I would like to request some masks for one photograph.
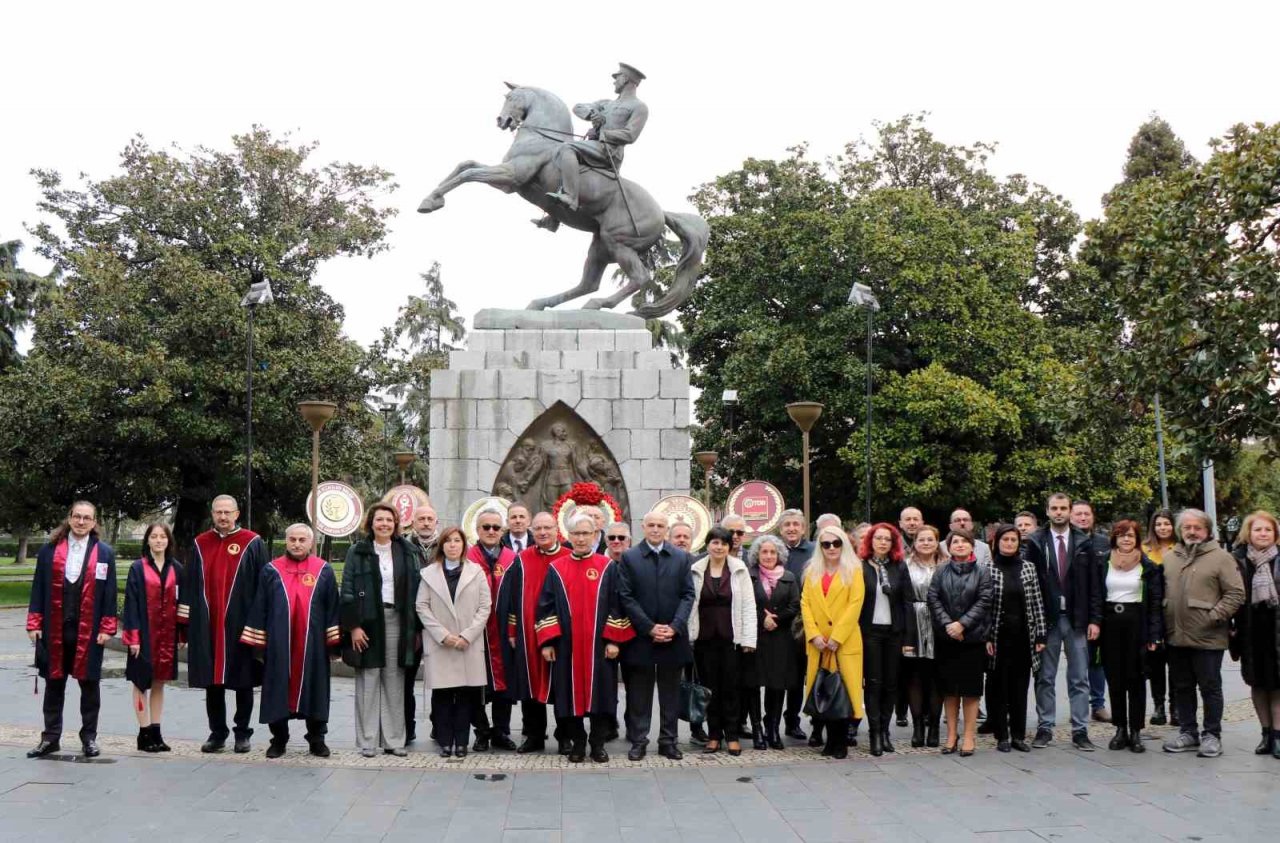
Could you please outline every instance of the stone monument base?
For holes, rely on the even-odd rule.
[[[545,413],[560,402],[577,415],[602,441],[616,463],[626,490],[634,534],[639,537],[639,522],[652,505],[668,494],[688,494],[690,471],[690,415],[688,370],[673,367],[669,352],[653,349],[651,335],[638,317],[588,311],[480,311],[475,325],[535,324],[540,320],[565,319],[568,325],[591,319],[625,325],[638,323],[639,327],[607,328],[515,327],[472,330],[466,350],[450,352],[449,368],[432,372],[430,405],[429,492],[442,524],[459,524],[463,512],[472,501],[494,493],[498,473],[522,435]]]

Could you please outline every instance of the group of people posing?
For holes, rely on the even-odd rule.
[[[898,521],[845,529],[836,515],[820,516],[812,540],[802,512],[784,511],[777,535],[760,535],[746,548],[747,524],[732,514],[709,531],[703,555],[692,554],[692,531],[651,511],[635,544],[626,523],[610,523],[597,507],[579,507],[567,522],[567,546],[552,515],[516,505],[479,511],[474,545],[458,527],[438,528],[435,512],[423,507],[407,526],[383,503],[368,508],[364,536],[349,548],[340,584],[331,566],[313,554],[314,534],[304,523],[287,528],[284,555],[270,561],[262,538],[237,524],[239,507],[229,495],[213,500],[213,528],[197,537],[186,563],[178,563],[169,527],[152,523],[127,577],[123,622],[117,629],[115,553],[96,536],[94,505],[78,501],[38,555],[27,626],[45,684],[43,736],[29,758],[59,751],[66,679],[80,681],[83,752],[95,757],[103,645],[119,631],[126,645],[140,751],[168,751],[161,732],[165,683],[176,678],[179,647],[187,647],[188,685],[205,689],[210,734],[202,750],[249,752],[255,687],[262,686],[259,721],[270,726],[269,758],[286,752],[290,720],[302,719],[311,753],[327,757],[330,660],[340,657],[355,670],[355,741],[363,755],[404,754],[416,738],[415,678],[422,667],[431,696],[431,735],[444,758],[497,749],[542,753],[551,736],[571,762],[608,761],[605,745],[625,731],[631,761],[646,755],[656,691],[659,711],[658,753],[681,759],[677,728],[683,679],[710,689],[705,722],[691,729],[703,752],[740,754],[747,736],[756,750],[781,749],[787,737],[843,759],[864,724],[871,755],[894,752],[891,722],[912,726],[910,744],[962,755],[974,753],[982,695],[999,751],[1028,751],[1053,743],[1058,666],[1065,651],[1073,746],[1090,752],[1091,663],[1110,692],[1111,710],[1093,700],[1093,717],[1114,724],[1110,749],[1142,752],[1149,683],[1155,724],[1164,724],[1167,688],[1178,733],[1164,744],[1165,751],[1221,754],[1222,653],[1241,659],[1263,731],[1257,751],[1280,757],[1280,628],[1276,624],[1277,521],[1262,510],[1247,517],[1233,554],[1218,546],[1208,516],[1197,510],[1156,513],[1147,526],[1119,519],[1105,535],[1093,531],[1092,507],[1058,493],[1047,500],[1045,525],[1025,511],[980,539],[966,510],[955,510],[945,535],[909,506]],[[840,677],[852,716],[834,720],[808,698],[822,670]],[[1029,744],[1026,699],[1034,678],[1037,724]],[[512,739],[512,710],[521,707],[522,741]],[[618,674],[626,690],[622,725],[618,722]],[[236,698],[228,726],[227,690]]]

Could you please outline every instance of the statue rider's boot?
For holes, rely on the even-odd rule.
[[[530,220],[536,227],[547,230],[553,233],[557,231],[560,226],[560,221],[549,214],[539,219]]]
[[[571,196],[566,192],[562,190],[561,191],[553,192],[547,194],[548,197],[561,203],[567,207],[570,211],[577,211],[579,206],[576,198]]]

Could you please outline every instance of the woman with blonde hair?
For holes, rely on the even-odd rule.
[[[862,718],[862,641],[858,622],[865,596],[865,582],[848,536],[839,527],[825,526],[818,532],[816,549],[804,569],[801,596],[801,612],[805,631],[807,664],[805,683],[806,700],[812,690],[819,668],[824,666],[839,673],[851,703],[854,718]],[[823,756],[847,758],[848,726],[844,723],[828,723]]]
[[[1233,620],[1234,630],[1230,645],[1232,657],[1241,661],[1241,676],[1250,687],[1252,699],[1261,728],[1262,738],[1254,753],[1261,755],[1269,754],[1280,760],[1280,627],[1277,623],[1278,590],[1277,583],[1280,579],[1280,525],[1275,516],[1264,510],[1257,510],[1246,517],[1241,527],[1240,542],[1233,553],[1239,566],[1245,589],[1245,602]]]

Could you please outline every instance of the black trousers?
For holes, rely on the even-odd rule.
[[[779,729],[783,714],[785,691],[778,689],[766,689],[764,691],[764,721],[767,727],[775,730]]]
[[[537,701],[526,701],[520,703],[522,715],[522,735],[533,740],[545,740],[547,736],[548,716],[548,705]],[[560,739],[560,731],[557,726],[555,736]]]
[[[479,687],[462,686],[432,690],[432,709],[437,742],[443,747],[466,747],[469,742],[469,730],[474,711],[481,703],[483,689]]]
[[[1224,706],[1221,675],[1223,651],[1171,646],[1166,649],[1173,695],[1178,714],[1181,732],[1197,735],[1197,718],[1196,689],[1198,685],[1203,702],[1203,733],[1221,737],[1221,720]]]
[[[992,726],[997,741],[1013,739],[1026,740],[1027,700],[1031,677],[1032,657],[1028,629],[1023,625],[1015,628],[1005,627],[999,630],[998,647],[993,670],[988,673],[989,682],[987,688],[988,719]]]
[[[211,738],[225,740],[230,733],[227,725],[226,686],[210,686],[206,691],[206,708]],[[254,701],[253,688],[248,689],[232,689],[235,696],[234,733],[237,738],[248,738],[254,733],[250,725]]]
[[[804,679],[801,675],[794,685],[786,690],[786,705],[784,713],[785,727],[788,731],[798,727],[800,723],[800,717],[804,703]],[[806,664],[807,655],[804,641],[796,644],[798,651],[798,663],[802,666]]]
[[[306,726],[305,738],[309,742],[318,739],[322,739],[327,733],[327,721],[294,716],[274,721],[269,724],[269,729],[272,737],[271,743],[283,746],[287,743],[290,737],[289,720],[304,719]]]
[[[510,737],[510,729],[511,715],[513,708],[513,703],[501,692],[486,692],[492,711],[492,723],[487,715],[483,701],[476,707],[471,724],[478,738],[486,739],[500,735]]]
[[[740,713],[741,683],[739,667],[740,654],[731,640],[698,640],[695,645],[695,660],[698,680],[712,691],[707,710],[707,735],[713,740],[737,741],[740,737]]]
[[[623,665],[623,674],[626,693],[625,721],[627,738],[633,746],[647,746],[652,722],[652,710],[655,686],[657,690],[660,715],[659,746],[676,746],[678,738],[679,687],[684,665]]]
[[[571,742],[575,748],[582,749],[589,743],[593,750],[602,746],[606,743],[605,738],[611,728],[608,715],[592,714],[586,716],[562,717],[557,717],[557,733],[561,735],[563,740]],[[590,728],[589,736],[587,730],[588,721]]]
[[[76,648],[75,644],[78,630],[75,626],[63,629],[63,678],[46,680],[42,707],[44,719],[44,728],[42,739],[48,741],[59,741],[63,730],[63,712],[67,682],[73,668]],[[100,680],[77,680],[80,688],[80,707],[82,726],[79,735],[82,743],[96,740],[101,699]]]
[[[884,730],[890,726],[897,694],[898,671],[902,645],[900,634],[895,634],[889,625],[871,625],[863,636],[863,658],[864,704],[870,730]]]
[[[1112,723],[1118,728],[1141,729],[1145,726],[1146,706],[1146,679],[1144,674],[1145,652],[1144,636],[1139,617],[1138,604],[1123,604],[1126,610],[1119,613],[1115,612],[1116,603],[1105,603],[1101,627],[1100,652],[1110,699]]]

